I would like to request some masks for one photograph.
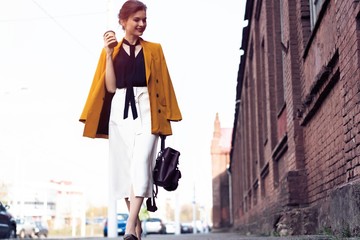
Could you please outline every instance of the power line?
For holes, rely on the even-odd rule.
[[[106,10],[101,12],[95,12],[85,13],[69,14],[56,16],[52,17],[56,19],[63,18],[77,17],[90,16],[107,14]],[[35,18],[26,18],[8,19],[0,19],[0,22],[21,22],[34,21],[39,20],[48,19],[48,17],[39,17]]]
[[[33,3],[39,7],[39,9],[45,13],[54,23],[66,33],[76,42],[83,48],[92,55],[93,55],[93,52],[89,49],[80,41],[69,31],[61,24],[57,21],[55,17],[54,17],[45,9],[37,2],[34,0],[32,0]]]

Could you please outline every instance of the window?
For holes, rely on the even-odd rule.
[[[315,25],[320,11],[323,4],[324,0],[309,0],[310,7],[311,23],[311,28],[313,29]]]

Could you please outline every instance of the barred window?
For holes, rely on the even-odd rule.
[[[310,7],[311,23],[311,28],[313,29],[315,25],[319,15],[319,13],[324,2],[324,0],[309,0]]]

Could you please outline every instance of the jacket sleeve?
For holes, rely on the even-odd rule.
[[[176,96],[170,76],[167,66],[165,58],[161,45],[159,43],[159,48],[161,59],[161,76],[163,84],[165,98],[166,100],[166,116],[168,120],[173,121],[178,121],[182,120],[182,116],[179,108]]]

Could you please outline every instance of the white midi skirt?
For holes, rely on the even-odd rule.
[[[158,135],[151,134],[151,118],[149,97],[147,87],[134,87],[134,93],[138,116],[134,121],[131,110],[131,106],[129,106],[129,113],[127,118],[123,119],[126,89],[117,89],[112,101],[109,125],[109,193],[111,199],[129,198],[132,190],[135,196],[148,198],[152,196],[153,185],[152,172],[155,162],[157,150]]]

